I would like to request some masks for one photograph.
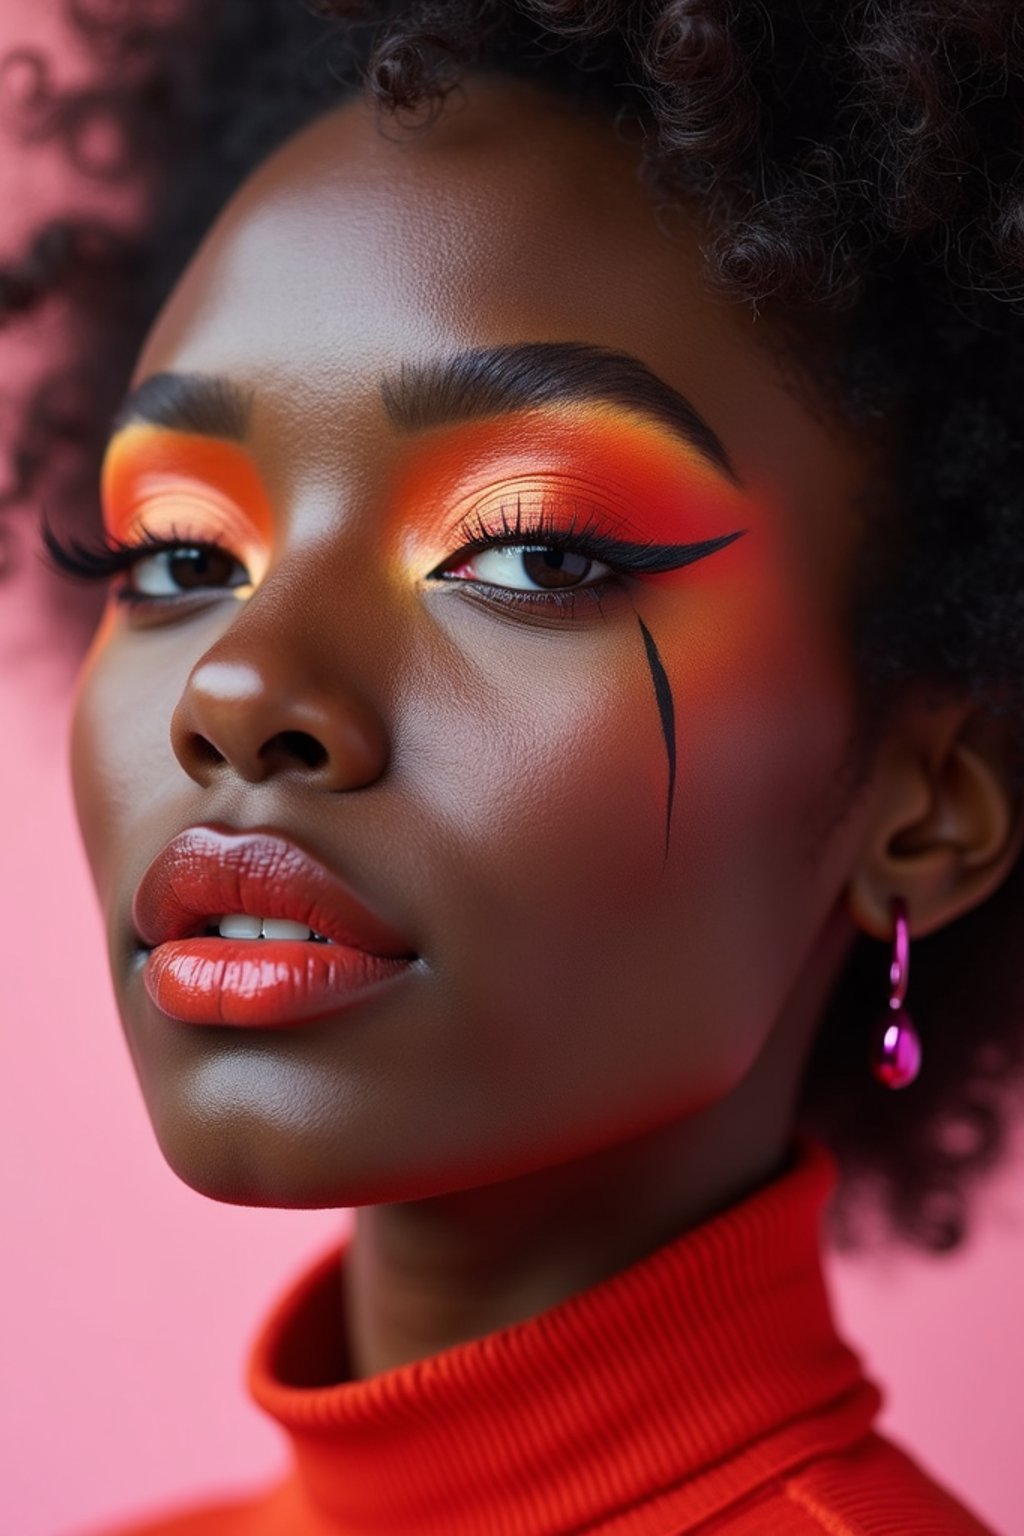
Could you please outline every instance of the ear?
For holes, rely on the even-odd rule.
[[[1015,787],[1009,770],[1005,721],[963,703],[919,710],[909,705],[904,728],[888,740],[879,755],[872,806],[859,865],[853,870],[847,892],[852,919],[866,933],[884,940],[892,939],[891,896],[905,899],[911,933],[919,938],[943,927],[990,895],[1009,873],[1024,842],[1024,794]]]

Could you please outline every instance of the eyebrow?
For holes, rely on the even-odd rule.
[[[406,434],[565,401],[597,401],[637,412],[669,429],[737,488],[743,485],[720,438],[687,398],[630,353],[581,342],[530,342],[471,349],[419,363],[405,363],[380,378],[381,400],[392,424]],[[110,437],[132,423],[142,421],[168,429],[246,442],[254,394],[224,375],[163,372],[149,376],[125,398],[114,419]]]
[[[247,436],[253,395],[226,376],[195,373],[160,372],[149,376],[126,396],[113,419],[110,439],[135,422],[145,422],[170,430],[226,439],[244,444]]]

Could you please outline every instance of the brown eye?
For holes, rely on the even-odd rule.
[[[132,564],[127,587],[133,595],[145,598],[173,598],[186,593],[221,587],[236,587],[249,585],[249,578],[240,562],[224,548],[214,545],[182,545],[143,555]],[[241,580],[231,580],[233,571],[239,573]]]
[[[592,568],[604,564],[577,551],[565,550],[553,545],[507,545],[478,551],[446,575],[460,575],[492,585],[509,587],[525,591],[550,591],[587,584],[582,580]]]

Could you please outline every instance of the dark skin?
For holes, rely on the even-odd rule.
[[[889,897],[908,901],[912,939],[940,928],[988,896],[1010,870],[1024,834],[998,728],[963,701],[911,698],[845,814],[833,816],[854,720],[853,678],[839,618],[860,524],[855,505],[874,451],[790,386],[762,344],[775,320],[710,296],[702,283],[698,215],[670,237],[636,179],[637,151],[602,120],[529,84],[475,75],[425,136],[383,136],[363,101],[347,102],[295,137],[254,174],[221,216],[149,334],[132,382],[163,372],[229,375],[252,399],[244,448],[265,491],[271,527],[235,543],[251,582],[238,595],[223,588],[142,621],[111,601],[79,676],[70,750],[81,831],[106,920],[115,996],[161,1151],[184,1182],[216,1200],[256,1205],[358,1208],[342,1303],[356,1378],[400,1365],[529,1317],[629,1264],[778,1175],[784,1165],[801,1073],[831,988],[859,930],[890,939]],[[144,992],[131,923],[131,898],[146,864],[181,828],[208,821],[273,827],[301,841],[414,940],[419,959],[397,986],[317,1026],[265,1031],[182,1025],[159,1014]],[[656,423],[573,399],[467,423],[402,430],[381,403],[380,374],[463,350],[526,341],[577,341],[630,353],[691,402],[725,445],[740,487]],[[493,601],[494,582],[527,582],[522,561],[475,557],[476,589],[432,576],[460,550],[447,533],[455,500],[568,483],[620,537],[671,543],[743,535],[666,575],[627,575],[572,617]],[[652,500],[634,493],[632,450],[675,487],[651,528]]]

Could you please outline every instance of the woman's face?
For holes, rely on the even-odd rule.
[[[227,378],[249,410],[161,425],[138,419],[114,436],[103,481],[109,532],[216,538],[231,550],[205,586],[164,555],[136,565],[132,590],[165,596],[148,606],[110,600],[78,680],[71,741],[73,784],[84,841],[107,924],[114,990],[163,1155],[183,1180],[212,1197],[249,1204],[342,1206],[421,1197],[490,1183],[580,1157],[727,1102],[770,1039],[821,1006],[815,937],[843,906],[864,823],[831,816],[847,761],[855,698],[839,617],[860,526],[853,504],[865,474],[863,454],[790,393],[759,340],[768,322],[703,291],[697,226],[668,237],[635,176],[637,154],[607,126],[525,84],[476,78],[424,136],[384,136],[361,101],[339,107],[289,142],[242,187],[201,247],[148,337],[132,383],[164,373]],[[147,994],[131,902],[146,865],[182,829],[209,823],[283,833],[329,866],[410,940],[419,958],[379,992],[310,1025],[264,1029],[188,1024],[162,1014]],[[717,542],[646,570],[536,552],[542,536],[457,557],[471,535],[537,526],[574,529],[645,547]],[[461,383],[422,393],[462,353]],[[530,379],[507,351],[533,342]],[[587,368],[561,342],[594,348]]]

